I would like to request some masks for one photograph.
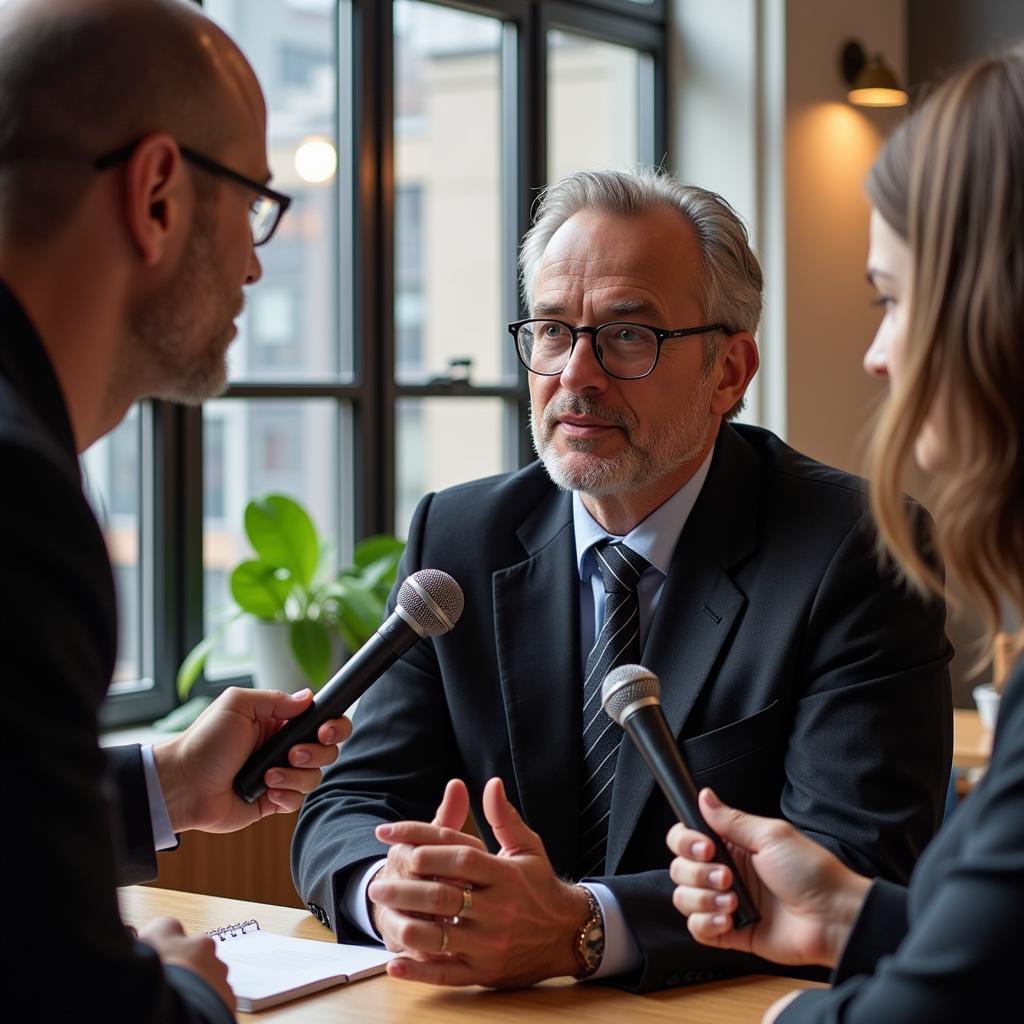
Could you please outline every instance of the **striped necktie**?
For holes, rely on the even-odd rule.
[[[577,867],[577,878],[599,874],[604,867],[613,780],[622,731],[603,710],[600,695],[604,678],[612,668],[640,660],[639,608],[636,589],[640,577],[649,564],[647,560],[620,542],[604,541],[593,548],[603,580],[606,594],[604,620],[596,641],[587,659],[583,692],[583,777]]]

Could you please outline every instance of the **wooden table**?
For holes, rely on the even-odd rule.
[[[560,1024],[568,1015],[590,1024],[741,1024],[760,1021],[764,1011],[780,996],[795,988],[819,987],[815,983],[780,977],[758,976],[685,987],[638,996],[602,985],[578,984],[568,979],[556,979],[522,992],[495,992],[479,988],[445,989],[378,976],[355,983],[341,986],[253,1014],[239,1014],[239,1020],[296,1024],[458,1024],[462,1022],[511,1024],[528,1017],[532,1024]],[[135,886],[120,890],[122,914],[126,922],[138,927],[154,917],[168,915],[180,919],[188,932],[197,932],[253,918],[270,931],[333,942],[333,936],[304,911],[189,893]]]
[[[982,726],[978,712],[972,709],[964,709],[956,708],[954,712],[953,766],[957,769],[982,768],[988,766],[992,744],[992,734]]]

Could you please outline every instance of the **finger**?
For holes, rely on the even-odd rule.
[[[466,845],[454,846],[439,846],[425,845],[415,847],[408,858],[408,866],[415,875],[426,878],[441,878],[461,881],[476,886],[492,886],[504,881],[507,876],[508,867],[501,859],[481,849]]]
[[[232,694],[232,703],[245,710],[257,721],[271,719],[285,721],[297,716],[307,709],[314,699],[310,688],[291,694],[279,691],[234,688],[224,692]]]
[[[324,722],[318,729],[317,737],[320,743],[326,745],[335,745],[344,741],[352,734],[352,723],[346,716]]]
[[[396,844],[425,845],[444,845],[469,846],[483,851],[485,847],[480,839],[454,829],[421,822],[404,821],[379,825],[374,832],[380,841],[392,845]]]
[[[756,816],[735,809],[721,802],[711,789],[703,788],[698,797],[701,810],[708,824],[718,835],[742,848],[756,853],[777,829],[778,820]]]
[[[462,888],[444,882],[413,879],[398,879],[382,878],[375,881],[368,887],[367,895],[377,905],[399,911],[424,914],[432,916],[450,918],[457,916],[463,905]]]
[[[544,853],[543,845],[538,835],[525,824],[515,807],[508,801],[502,780],[498,778],[491,778],[486,785],[483,794],[483,808],[485,817],[504,853],[511,855],[529,853]]]
[[[288,760],[291,765],[298,767],[320,769],[328,766],[336,760],[340,749],[336,744],[325,745],[319,744],[301,744],[291,747],[288,752]]]
[[[464,827],[469,815],[470,805],[468,789],[462,779],[452,779],[447,783],[441,803],[433,820],[433,824],[456,830],[460,830]]]
[[[472,967],[457,957],[420,961],[400,956],[390,961],[387,966],[387,973],[392,977],[400,979],[444,986],[462,986],[482,983],[480,977]]]
[[[391,909],[389,920],[389,933],[403,951],[411,955],[434,957],[441,955],[453,955],[463,951],[465,930],[446,921],[414,917]]]
[[[714,846],[704,835],[677,822],[670,830],[666,837],[666,842],[670,850],[678,856],[703,861],[711,859],[714,852]]]
[[[673,893],[673,904],[679,912],[686,916],[696,913],[704,913],[708,914],[723,913],[730,914],[736,909],[738,901],[734,892],[723,892],[686,886],[678,886]]]
[[[274,789],[267,790],[265,795],[272,806],[270,809],[271,813],[290,813],[296,811],[301,807],[303,800],[303,794],[295,791]]]
[[[717,913],[692,913],[687,918],[687,926],[691,934],[695,939],[703,944],[717,946],[728,945],[727,936],[733,931],[731,914]]]
[[[698,863],[684,858],[675,858],[670,866],[669,873],[671,880],[677,884],[694,888],[721,891],[728,889],[732,881],[732,875],[727,867],[715,863],[709,864]]]
[[[302,768],[290,768],[277,766],[269,769],[265,772],[264,781],[269,788],[292,791],[301,794],[309,793],[319,784],[321,777],[321,772],[319,768],[306,769]]]

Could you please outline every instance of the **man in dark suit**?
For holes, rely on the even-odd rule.
[[[304,804],[293,845],[293,872],[303,900],[345,942],[379,938],[405,955],[388,964],[393,976],[445,984],[525,985],[555,975],[604,978],[641,990],[769,967],[749,957],[696,947],[673,908],[664,833],[673,816],[635,750],[599,709],[599,682],[611,664],[640,660],[660,676],[664,710],[696,780],[744,809],[783,815],[863,873],[903,880],[939,824],[950,764],[951,716],[943,606],[912,597],[878,564],[860,480],[799,455],[767,431],[729,424],[759,363],[753,336],[761,308],[761,272],[738,217],[720,198],[655,172],[574,174],[548,190],[522,252],[523,285],[532,320],[509,326],[530,376],[533,437],[541,462],[512,475],[471,483],[423,499],[412,521],[403,571],[432,566],[452,573],[466,591],[465,612],[451,633],[419,644],[363,696],[346,754]],[[484,839],[459,833],[470,807]]]
[[[46,990],[29,981],[51,971],[61,1010],[89,1020],[167,1022],[233,1020],[225,970],[208,936],[186,937],[180,923],[161,918],[134,941],[119,920],[115,883],[154,877],[156,848],[168,848],[183,830],[232,831],[279,810],[294,810],[349,730],[344,719],[324,724],[316,742],[291,748],[288,765],[268,771],[266,796],[250,806],[233,794],[230,781],[254,748],[308,705],[312,696],[228,690],[184,734],[156,747],[118,749],[108,761],[97,742],[98,712],[111,678],[117,646],[113,579],[102,533],[82,492],[77,455],[119,422],[133,401],[148,394],[196,402],[221,390],[243,286],[260,277],[254,245],[268,239],[282,206],[266,189],[265,109],[257,81],[241,53],[194,5],[170,0],[17,0],[0,8],[0,481],[0,532],[4,545],[0,626],[5,694],[0,715],[5,775],[4,907],[13,937],[5,961],[7,1010],[17,1019],[46,1017]]]

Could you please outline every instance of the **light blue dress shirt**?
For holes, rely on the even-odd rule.
[[[640,579],[638,589],[641,651],[646,640],[678,539],[705,482],[713,456],[713,449],[690,480],[624,537],[615,537],[603,529],[587,511],[578,492],[573,492],[573,512],[577,565],[580,578],[580,625],[581,665],[585,664],[598,632],[596,624],[603,622],[605,591],[592,546],[607,538],[621,540],[651,563]],[[605,950],[601,964],[590,980],[624,974],[640,966],[641,954],[629,931],[618,903],[610,889],[599,883],[585,883],[599,903],[604,920]],[[366,891],[373,877],[386,862],[383,858],[371,864],[362,874],[353,874],[342,899],[347,918],[371,938],[381,939],[369,916]]]
[[[659,601],[678,539],[705,482],[713,455],[713,449],[688,482],[625,536],[619,537],[606,532],[588,512],[578,491],[573,493],[573,513],[577,563],[580,579],[580,637],[581,665],[585,665],[604,618],[605,590],[593,546],[607,539],[620,540],[651,563],[641,576],[637,588],[640,631],[640,647],[642,652]],[[604,920],[605,948],[601,964],[590,980],[624,974],[639,968],[642,956],[626,924],[617,900],[608,886],[588,881],[585,886],[592,891],[600,906]]]

